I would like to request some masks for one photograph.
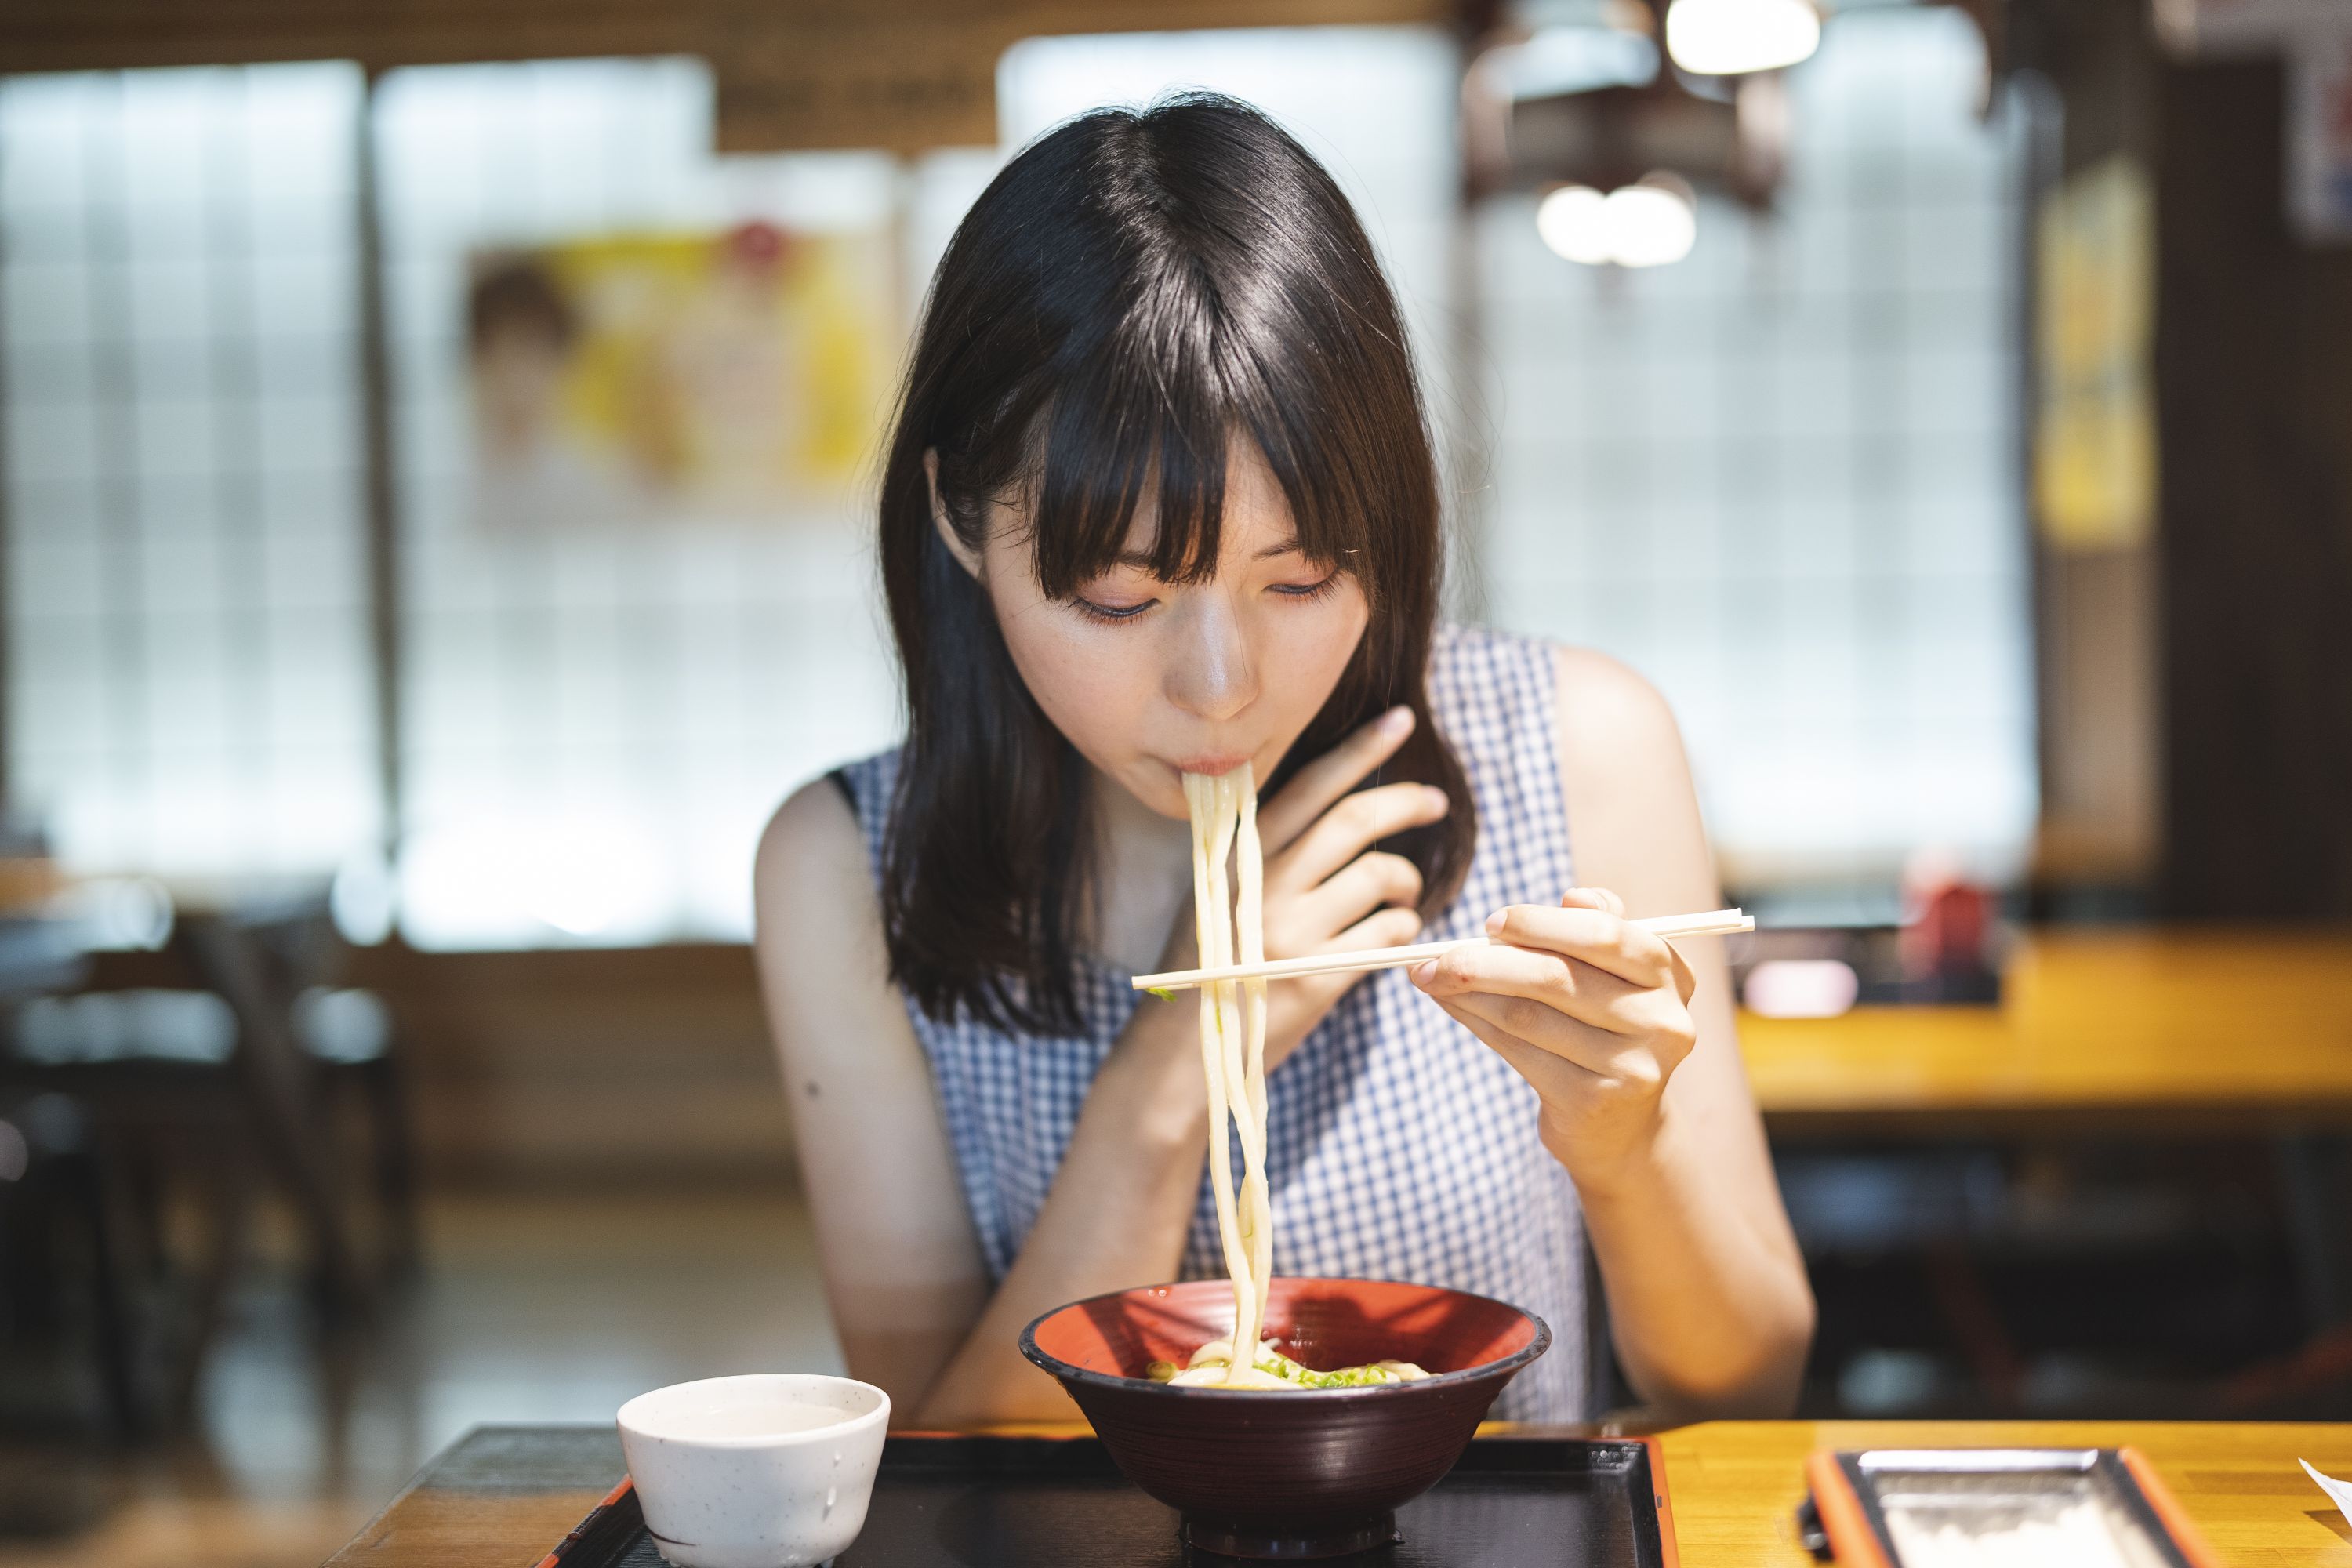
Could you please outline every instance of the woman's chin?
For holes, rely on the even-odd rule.
[[[1139,760],[1115,772],[1097,766],[1097,782],[1109,784],[1153,816],[1190,824],[1190,811],[1183,791],[1181,773],[1159,760]]]

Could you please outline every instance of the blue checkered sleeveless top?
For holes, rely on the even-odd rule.
[[[1494,1418],[1559,1422],[1588,1418],[1584,1253],[1580,1211],[1571,1179],[1539,1142],[1536,1094],[1501,1058],[1414,989],[1401,971],[1384,971],[1355,985],[1268,1079],[1268,1178],[1275,1218],[1274,1268],[1278,1275],[1370,1277],[1430,1283],[1491,1296],[1539,1314],[1555,1331],[1554,1349],[1515,1380],[1493,1411]],[[1093,1078],[1139,1003],[1126,971],[1085,959],[1078,994],[1084,1032],[1073,1038],[1013,1036],[963,1016],[940,1023],[908,1005],[914,1030],[929,1060],[963,1192],[992,1277],[1005,1275],[1040,1211]],[[1557,758],[1554,653],[1542,642],[1441,627],[1429,672],[1433,714],[1465,764],[1479,816],[1475,856],[1460,894],[1421,940],[1476,935],[1491,910],[1513,902],[1552,903],[1574,883]],[[842,770],[877,871],[898,755],[892,751]],[[1181,1267],[1187,1279],[1223,1275],[1213,1199],[1205,1175]]]

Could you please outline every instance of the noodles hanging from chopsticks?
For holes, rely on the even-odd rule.
[[[1199,986],[1202,1051],[1210,1116],[1209,1168],[1223,1257],[1234,1289],[1236,1319],[1231,1338],[1198,1347],[1186,1367],[1156,1361],[1149,1373],[1155,1380],[1199,1386],[1276,1390],[1350,1388],[1417,1380],[1429,1375],[1416,1363],[1389,1360],[1321,1373],[1293,1361],[1264,1338],[1272,1263],[1272,1213],[1266,1176],[1265,981],[1216,981]],[[1247,764],[1223,776],[1182,775],[1192,821],[1196,931],[1203,967],[1264,962],[1263,866],[1253,773]],[[1243,1176],[1236,1188],[1230,1151],[1235,1133],[1242,1148]]]
[[[1256,1347],[1263,1331],[1271,1269],[1272,1216],[1265,1176],[1265,983],[1221,983],[1201,988],[1201,1037],[1210,1115],[1209,1163],[1223,1250],[1235,1298],[1234,1352],[1224,1372],[1226,1386],[1277,1386],[1282,1381],[1258,1370],[1245,1347]],[[1184,774],[1183,783],[1192,819],[1196,930],[1202,964],[1219,965],[1263,961],[1263,857],[1256,826],[1256,793],[1252,770],[1246,765],[1221,776]],[[1244,1175],[1238,1192],[1233,1183],[1231,1134],[1239,1134]],[[1236,887],[1229,887],[1225,866],[1232,858]]]

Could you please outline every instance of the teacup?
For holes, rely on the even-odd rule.
[[[887,1426],[890,1401],[881,1389],[851,1379],[813,1374],[750,1374],[684,1383],[641,1394],[620,1408],[616,1422],[647,1529],[665,1560],[679,1568],[803,1568],[825,1562],[849,1546],[862,1530]]]

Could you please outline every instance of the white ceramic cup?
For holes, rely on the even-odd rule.
[[[887,1426],[890,1401],[880,1388],[850,1379],[814,1374],[750,1374],[680,1384],[639,1395],[621,1407],[617,1420],[626,1460],[649,1531],[665,1560],[679,1568],[803,1568],[825,1562],[849,1546],[862,1530]]]

